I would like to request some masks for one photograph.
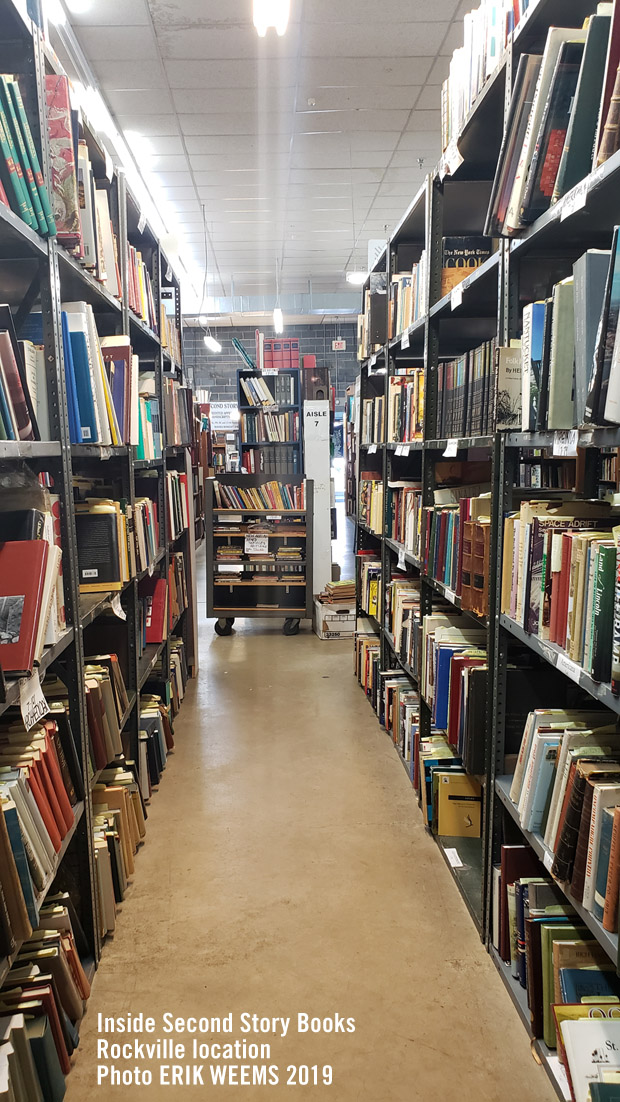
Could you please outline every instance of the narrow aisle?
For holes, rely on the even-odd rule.
[[[534,1064],[525,1033],[420,816],[404,772],[353,676],[351,644],[321,642],[307,631],[294,639],[282,637],[279,622],[244,622],[232,637],[219,639],[202,623],[200,680],[192,685],[176,729],[176,749],[150,810],[147,842],[137,860],[134,884],[122,908],[114,940],[106,948],[84,1024],[77,1062],[68,1082],[67,1102],[83,1102],[97,1082],[97,1016],[135,1013],[238,1017],[243,1011],[293,1019],[287,1037],[247,1036],[245,1040],[271,1043],[270,1063],[280,1066],[279,1087],[189,1087],[182,1097],[304,1097],[381,1102],[458,1100],[464,1102],[543,1102],[554,1097],[543,1070]],[[355,1018],[355,1033],[297,1035],[298,1011],[323,1018],[337,1014]],[[285,1070],[290,1064],[333,1065],[333,1087],[287,1087]],[[182,1094],[153,1082],[152,1087],[97,1088],[97,1102],[136,1096],[155,1102]],[[202,1042],[243,1039],[237,1030],[230,1036],[199,1037]]]

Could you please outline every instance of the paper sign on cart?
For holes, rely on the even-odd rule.
[[[269,550],[269,536],[250,533],[245,536],[244,547],[244,553],[267,554]]]
[[[20,679],[20,708],[23,722],[27,732],[37,724],[50,711],[49,706],[43,693],[40,682],[39,671],[35,670],[29,677]]]

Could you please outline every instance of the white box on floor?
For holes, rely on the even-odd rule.
[[[355,601],[326,604],[315,598],[314,607],[314,630],[318,637],[323,640],[354,638],[356,624],[356,610]]]

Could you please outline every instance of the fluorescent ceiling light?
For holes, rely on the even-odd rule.
[[[273,312],[273,322],[274,330],[276,334],[282,334],[284,328],[283,311],[278,307],[276,307]]]
[[[45,6],[45,10],[48,20],[56,26],[61,26],[67,23],[67,18],[66,13],[60,1],[61,0],[46,0]]]
[[[222,347],[220,343],[210,334],[204,336],[204,343],[208,350],[214,353],[219,353],[222,351]]]
[[[367,273],[363,271],[351,271],[346,273],[346,281],[350,284],[357,286],[360,286],[364,284],[367,278]]]
[[[198,319],[199,324],[202,325],[207,325],[208,323],[208,318],[204,315],[200,315]]]
[[[92,0],[65,0],[66,6],[70,13],[77,15],[83,14],[92,7]]]
[[[253,22],[259,36],[265,37],[268,29],[273,26],[280,37],[286,33],[290,14],[290,0],[253,0]]]

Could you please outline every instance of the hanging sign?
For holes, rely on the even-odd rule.
[[[49,706],[43,693],[40,682],[39,671],[35,670],[29,677],[20,679],[20,707],[22,718],[25,727],[28,732],[50,711]]]

